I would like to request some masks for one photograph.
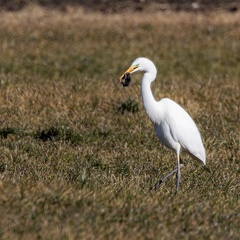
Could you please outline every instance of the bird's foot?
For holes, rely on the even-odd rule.
[[[153,187],[150,188],[150,191],[155,190],[156,191],[160,186],[163,182],[161,178],[160,180],[155,183]]]
[[[166,179],[170,177],[170,176],[178,171],[178,168],[176,168],[173,170],[168,174],[155,183],[153,187],[150,188],[150,191],[154,189],[156,191],[162,183],[166,181]],[[182,164],[181,163],[180,167],[184,166]]]

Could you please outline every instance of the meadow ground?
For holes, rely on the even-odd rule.
[[[132,13],[108,15],[97,13],[86,13],[80,9],[69,8],[65,13],[32,6],[17,12],[2,12],[0,16],[0,89],[0,208],[0,239],[225,239],[240,239],[240,201],[239,110],[240,48],[240,12],[232,14],[220,11],[204,13]],[[156,193],[148,190],[159,177],[164,175],[176,165],[175,155],[160,145],[154,133],[153,128],[143,109],[140,92],[141,73],[133,75],[133,79],[129,88],[122,88],[117,79],[137,56],[146,56],[154,61],[158,69],[158,76],[152,87],[156,100],[167,96],[182,105],[191,115],[199,127],[206,147],[208,172],[187,156],[182,156],[187,166],[183,169],[180,190],[175,192],[175,177],[164,183]]]

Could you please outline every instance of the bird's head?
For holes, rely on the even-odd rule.
[[[136,59],[126,71],[122,75],[119,79],[120,83],[125,87],[129,85],[131,80],[130,74],[131,74],[138,71],[142,71],[147,72],[152,70],[152,68],[155,73],[156,71],[156,69],[154,65],[149,59],[141,57],[140,57]],[[155,74],[156,76],[156,73]]]

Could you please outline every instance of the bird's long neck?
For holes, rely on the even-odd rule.
[[[159,118],[159,114],[158,104],[154,97],[152,93],[151,86],[151,82],[155,80],[156,75],[155,73],[153,74],[146,72],[143,77],[142,80],[141,87],[143,103],[147,114],[153,123],[159,123],[160,119]]]

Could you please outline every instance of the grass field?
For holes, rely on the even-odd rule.
[[[215,12],[202,14],[186,13],[142,13],[107,15],[96,13],[85,13],[80,9],[69,8],[65,13],[33,7],[29,7],[19,12],[2,12],[0,16],[0,89],[0,210],[0,239],[225,239],[240,239],[240,178],[239,127],[240,39],[240,13]],[[191,115],[197,124],[203,137],[207,155],[208,172],[188,156],[182,155],[186,165],[182,172],[180,191],[175,192],[175,176],[163,184],[157,192],[148,191],[159,177],[167,173],[176,166],[175,155],[160,145],[142,106],[140,91],[141,73],[133,75],[133,79],[129,88],[122,88],[117,80],[135,58],[144,55],[154,61],[158,69],[158,78],[151,87],[157,100],[167,96],[182,105]]]

